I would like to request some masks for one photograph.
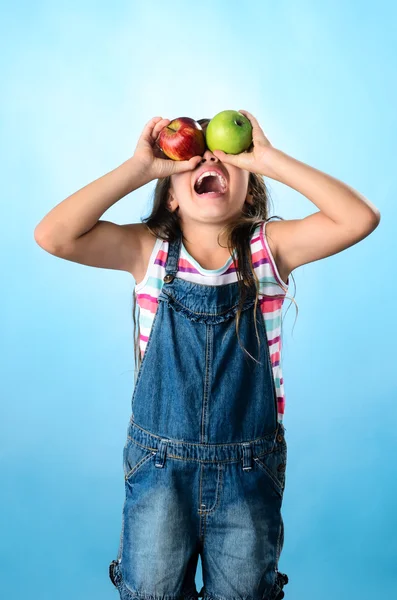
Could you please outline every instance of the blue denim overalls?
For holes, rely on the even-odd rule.
[[[287,452],[284,426],[277,418],[277,403],[264,322],[258,303],[256,317],[260,346],[256,337],[253,308],[255,298],[252,288],[243,308],[239,325],[240,342],[260,364],[245,354],[238,342],[234,323],[239,301],[238,282],[216,286],[193,283],[177,277],[181,237],[170,243],[165,275],[148,341],[137,376],[132,399],[132,412],[123,453],[125,497],[118,557],[109,564],[109,575],[122,600],[194,600],[201,596],[206,600],[278,600],[284,597],[283,588],[289,577],[277,570],[279,557],[284,543],[284,530],[281,508],[285,483]],[[202,561],[203,588],[197,593],[195,576],[199,553]]]

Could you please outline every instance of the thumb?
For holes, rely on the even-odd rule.
[[[191,159],[183,161],[174,161],[174,173],[179,173],[195,169],[201,161],[202,160],[202,156],[193,156]]]

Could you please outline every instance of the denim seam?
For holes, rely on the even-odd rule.
[[[165,293],[176,303],[182,307],[186,311],[193,314],[197,316],[219,316],[224,315],[228,313],[235,313],[234,309],[240,305],[238,303],[221,312],[213,313],[196,312],[189,308],[179,301],[173,296],[164,290]],[[243,305],[243,310],[250,308],[254,303],[254,299],[251,299],[247,305]]]
[[[127,502],[127,497],[125,493],[124,498],[124,500],[122,512],[122,518],[121,531],[119,543],[119,547],[117,555],[117,560],[120,561],[122,556],[123,550],[124,535],[125,523],[125,510]]]
[[[218,463],[217,485],[215,495],[215,499],[214,503],[212,507],[204,510],[198,509],[198,513],[201,515],[210,514],[214,512],[220,502],[220,498],[223,484],[223,467]],[[201,480],[200,483],[200,506],[201,508]]]
[[[205,440],[206,424],[205,420],[206,420],[208,400],[209,394],[210,383],[211,363],[211,351],[212,347],[211,343],[213,334],[213,331],[211,327],[206,326],[206,340],[205,361],[204,384],[204,394],[203,401],[202,414],[201,431],[202,439]]]
[[[156,453],[154,452],[150,452],[149,454],[141,459],[125,476],[126,483],[127,481],[128,483],[131,479],[132,475],[134,475],[140,468],[145,463],[150,459],[154,457]]]
[[[182,457],[173,454],[167,449],[167,457],[172,458],[177,460],[188,461],[196,461],[202,463],[239,463],[242,459],[241,457],[236,459],[223,459],[225,460],[217,459],[214,460],[210,459],[206,459]],[[143,445],[138,442],[130,436],[128,436],[128,440],[130,440],[137,445],[143,450],[153,453],[157,452],[158,448]],[[275,452],[274,447],[273,449],[261,454],[254,457],[259,459],[268,455]],[[205,444],[200,444],[192,443],[195,445],[207,445]],[[125,447],[126,448],[129,441],[126,442]],[[245,444],[249,444],[251,442],[244,442]],[[218,445],[222,446],[222,444],[218,444]]]
[[[262,440],[267,441],[273,440],[278,430],[278,426],[270,433],[260,437],[248,440],[242,440],[239,442],[213,443],[208,444],[197,442],[192,442],[188,440],[178,439],[180,440],[170,439],[168,441],[173,444],[188,444],[194,446],[203,446],[214,447],[235,446],[240,445],[246,443],[254,444],[258,442],[260,443]],[[152,437],[155,437],[159,440],[164,438],[143,428],[138,424],[134,422],[134,426],[144,433],[146,433]],[[141,444],[142,447],[153,449],[155,450],[155,448]],[[136,441],[134,437],[134,441]]]
[[[269,477],[274,485],[272,486],[274,487],[276,492],[282,497],[283,495],[283,488],[275,477],[274,475],[268,467],[257,458],[259,457],[254,457],[254,460],[258,465]]]
[[[133,411],[133,405],[135,397],[137,393],[138,386],[145,364],[146,366],[147,360],[148,350],[149,350],[154,333],[156,328],[157,319],[159,312],[160,304],[159,302],[154,316],[149,335],[145,350],[140,366],[135,382],[133,393],[131,400],[132,409]]]
[[[242,457],[234,459],[217,459],[213,460],[211,459],[206,459],[183,457],[178,456],[174,455],[167,450],[167,458],[171,458],[177,460],[185,461],[190,462],[197,462],[205,464],[208,463],[226,463],[224,464],[233,463],[238,463],[242,461]],[[259,459],[266,456],[269,456],[274,450],[270,451],[253,457],[254,460]],[[134,441],[136,443],[142,448],[149,448],[150,453],[156,453],[157,449],[155,448],[150,448],[146,446],[143,446]]]
[[[186,440],[166,440],[170,443],[180,445],[186,444],[194,446],[206,447],[209,448],[213,447],[236,446],[246,444],[255,444],[263,438],[257,438],[252,440],[238,442],[220,443],[208,443],[190,442]],[[157,447],[153,447],[142,444],[135,439],[128,435],[128,438],[138,445],[143,449],[153,450],[156,451]],[[272,449],[267,452],[263,453],[257,456],[264,456],[271,453],[275,451],[273,445]],[[180,457],[173,455],[176,458],[180,458]],[[159,435],[159,439],[163,439]],[[275,435],[275,432],[270,435]]]
[[[139,442],[134,438],[129,435],[126,437],[128,437],[127,444],[129,439],[130,440],[135,444],[141,448],[141,449],[151,451],[156,451],[157,449],[157,448],[144,445]]]
[[[266,342],[265,347],[266,345],[266,351],[268,362],[270,369],[270,375],[272,384],[273,396],[275,412],[275,420],[277,426],[278,418],[278,403],[277,392],[275,384],[273,367],[271,361],[271,357],[269,345],[269,341],[266,327],[263,317],[260,321],[260,325],[262,329]]]
[[[240,462],[243,458],[219,459],[219,458],[214,460],[210,459],[195,458],[183,457],[174,455],[169,451],[167,449],[167,457],[172,458],[177,460],[188,461],[194,461],[202,463],[235,463]],[[159,449],[155,448],[141,445],[133,439],[133,442],[137,444],[141,449],[146,449],[150,452],[155,453]],[[261,458],[267,456],[275,450],[271,450],[256,456],[253,458]],[[202,444],[204,446],[206,445]]]
[[[279,532],[276,545],[276,570],[277,570],[281,552],[281,546],[280,548],[282,534],[283,528],[283,522],[281,512],[280,513],[280,521]]]

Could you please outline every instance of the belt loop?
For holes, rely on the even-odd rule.
[[[243,470],[251,470],[252,468],[252,448],[249,442],[248,443],[244,443],[242,444],[243,452]]]
[[[156,454],[155,466],[160,468],[164,467],[166,457],[167,441],[166,439],[161,439]]]

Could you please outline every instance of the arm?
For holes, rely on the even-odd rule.
[[[146,227],[141,223],[126,225],[120,225],[104,220],[99,220],[103,213],[120,199],[150,181],[151,179],[143,173],[132,157],[113,170],[79,190],[54,207],[35,228],[34,235],[36,241],[44,250],[58,257],[91,266],[132,271],[144,252],[144,245],[148,235]]]
[[[299,266],[335,254],[357,243],[369,235],[380,223],[380,211],[358,192],[348,185],[333,177],[289,156],[278,149],[268,148],[263,166],[262,173],[285,184],[303,194],[321,210],[302,219],[298,219],[272,222],[273,240],[275,251],[284,273],[289,273]]]
[[[272,178],[291,187],[311,200],[321,210],[302,219],[274,221],[265,227],[272,240],[272,251],[277,258],[285,279],[291,271],[300,265],[326,257],[341,251],[367,237],[380,223],[380,211],[358,192],[343,182],[300,161],[273,147],[261,128],[256,118],[247,111],[240,110],[251,122],[253,130],[253,150],[243,152],[237,155],[231,155],[215,150],[214,155],[221,160],[240,168]]]
[[[139,275],[146,272],[146,263],[154,246],[154,237],[144,223],[136,223],[121,226],[105,220],[99,220],[105,211],[121,198],[152,180],[169,176],[175,173],[193,170],[201,160],[201,156],[197,156],[185,161],[176,161],[165,159],[163,154],[157,147],[156,141],[159,133],[171,121],[160,117],[154,117],[145,126],[140,136],[133,156],[115,169],[74,193],[52,209],[37,226],[34,233],[36,242],[49,253],[65,259],[91,266],[129,271],[138,282]]]

